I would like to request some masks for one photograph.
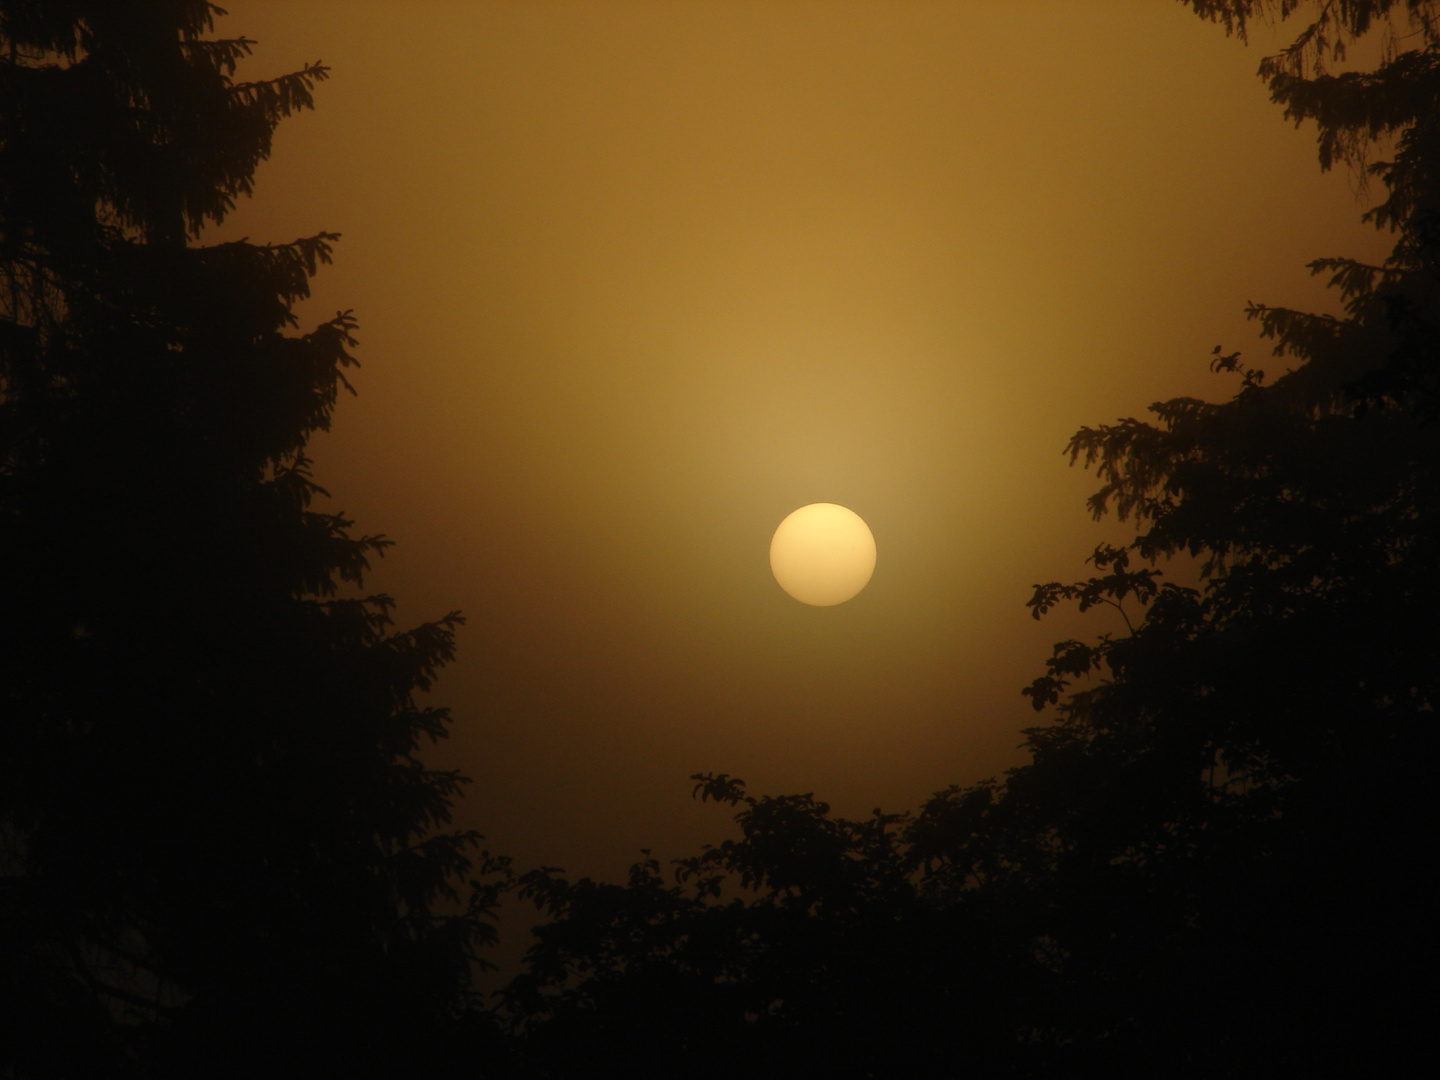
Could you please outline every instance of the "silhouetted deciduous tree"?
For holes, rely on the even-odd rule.
[[[1073,933],[1075,967],[1115,988],[1106,1054],[1131,1053],[1132,1067],[1158,1038],[1200,1048],[1194,1069],[1224,1053],[1258,1072],[1330,1067],[1383,1071],[1412,1065],[1437,996],[1422,989],[1437,956],[1417,882],[1437,852],[1417,824],[1435,818],[1437,802],[1425,770],[1436,749],[1435,707],[1440,687],[1440,527],[1440,353],[1440,26],[1433,2],[1323,4],[1287,50],[1262,62],[1261,74],[1290,119],[1316,123],[1322,168],[1346,162],[1384,187],[1367,220],[1397,235],[1391,255],[1378,267],[1331,257],[1310,264],[1340,291],[1345,313],[1339,318],[1253,304],[1247,309],[1288,369],[1273,380],[1216,347],[1211,368],[1241,377],[1239,393],[1220,405],[1185,398],[1153,405],[1154,423],[1130,419],[1077,432],[1069,453],[1097,469],[1103,482],[1090,507],[1137,521],[1137,537],[1125,550],[1097,549],[1097,577],[1078,586],[1040,585],[1031,601],[1037,616],[1060,599],[1148,602],[1143,622],[1125,636],[1057,645],[1048,673],[1027,690],[1037,708],[1058,701],[1061,722],[1031,734],[1034,763],[1010,778],[1006,797],[1021,800],[1064,849],[1053,861],[1057,895],[1097,897],[1096,913]],[[1192,7],[1240,34],[1255,16],[1284,14],[1299,4],[1194,2]],[[1390,35],[1376,69],[1332,74],[1325,69],[1367,31]],[[1201,590],[1160,583],[1152,563],[1183,552],[1204,558]],[[1115,916],[1109,890],[1121,889],[1159,923],[1140,933]],[[1067,692],[1079,676],[1098,678],[1087,690]]]
[[[1322,168],[1347,162],[1385,190],[1366,218],[1397,236],[1391,257],[1376,267],[1337,257],[1317,260],[1345,303],[1339,318],[1254,305],[1249,310],[1290,368],[1273,380],[1217,347],[1211,367],[1242,382],[1230,401],[1173,400],[1153,406],[1154,418],[1081,429],[1068,452],[1101,474],[1091,510],[1136,521],[1133,543],[1097,548],[1090,581],[1036,586],[1030,604],[1037,618],[1060,601],[1127,609],[1128,633],[1057,644],[1046,673],[1025,690],[1038,710],[1058,705],[1057,721],[1027,732],[1031,760],[1004,781],[940,792],[914,817],[841,822],[808,796],[755,800],[726,778],[699,777],[702,792],[740,805],[741,838],[680,863],[674,887],[643,863],[624,888],[532,875],[526,885],[552,916],[508,996],[540,1076],[583,1075],[582,1047],[603,1047],[613,1060],[662,1052],[694,1076],[779,1060],[800,1076],[1167,1076],[1414,1075],[1431,1053],[1437,950],[1424,880],[1434,860],[1436,705],[1440,684],[1440,122],[1440,19],[1429,0],[1189,0],[1194,11],[1242,36],[1255,18],[1310,14],[1290,47],[1262,62],[1261,74],[1290,118],[1317,124]],[[1391,35],[1373,71],[1326,72],[1367,32]],[[1160,563],[1182,553],[1204,560],[1201,589],[1165,583]],[[664,1016],[659,1043],[645,1036],[644,1016]]]
[[[444,830],[462,777],[425,768],[416,752],[447,729],[447,711],[415,700],[452,652],[456,613],[404,633],[391,632],[388,596],[348,595],[386,539],[353,534],[350,520],[315,509],[305,441],[328,424],[354,343],[349,312],[300,334],[291,310],[337,237],[324,233],[283,244],[201,244],[200,232],[247,194],[279,120],[310,105],[323,65],[253,83],[233,79],[252,41],[206,39],[219,8],[200,0],[6,0],[0,3],[0,880],[0,1072],[7,1076],[418,1075],[458,1044],[475,947],[487,938],[483,893],[460,897],[474,835]]]
[[[549,868],[523,875],[519,886],[552,920],[537,929],[526,972],[507,985],[503,996],[528,1045],[528,1076],[612,1075],[726,1077],[749,1071],[768,1076],[946,1076],[959,1060],[983,1076],[1009,1067],[1016,1000],[1042,995],[1024,964],[1004,954],[1012,942],[994,937],[983,921],[923,892],[903,832],[907,816],[876,814],[861,822],[832,817],[827,806],[809,795],[757,798],[724,774],[695,776],[697,796],[736,806],[741,836],[678,863],[675,885],[666,884],[653,857],[635,865],[624,886],[563,879]]]

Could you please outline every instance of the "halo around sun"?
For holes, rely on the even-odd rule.
[[[876,547],[873,535],[864,520],[848,508],[834,503],[814,503],[799,508],[786,517],[777,528],[770,546],[770,561],[773,574],[783,590],[799,601],[814,606],[831,606],[850,600],[864,588],[872,576],[876,561]]]

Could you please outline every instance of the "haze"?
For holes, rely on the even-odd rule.
[[[344,236],[301,316],[306,323],[352,307],[361,320],[357,399],[342,401],[333,433],[316,443],[316,476],[361,528],[399,541],[368,584],[398,597],[401,626],[462,609],[469,621],[434,696],[456,715],[455,735],[433,758],[475,778],[456,819],[520,862],[617,877],[645,846],[670,856],[725,835],[725,813],[691,801],[689,775],[701,769],[743,776],[754,792],[813,791],[847,815],[913,807],[934,789],[1003,772],[1034,715],[1020,694],[1057,640],[1103,627],[1062,614],[1034,623],[1024,605],[1033,582],[1085,577],[1084,555],[1124,526],[1091,523],[1082,502],[1096,482],[1061,455],[1070,433],[1177,395],[1229,396],[1205,363],[1216,343],[1273,366],[1242,314],[1247,299],[1329,311],[1330,300],[1303,269],[1312,257],[1378,252],[1345,176],[1319,174],[1311,132],[1287,126],[1253,74],[1268,41],[1242,46],[1176,3],[713,2],[236,3],[216,30],[259,41],[245,77],[267,77],[320,58],[334,70],[311,113],[284,122],[256,193],[216,235],[283,240],[328,228]],[[794,507],[822,500],[850,506],[870,523],[885,552],[873,580],[855,600],[831,609],[798,605],[774,585],[766,555],[773,528]]]

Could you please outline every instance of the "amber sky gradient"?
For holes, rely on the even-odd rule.
[[[846,814],[914,807],[934,789],[1002,772],[1035,714],[1019,695],[1058,639],[1101,628],[1063,615],[1034,623],[1024,605],[1033,582],[1084,576],[1083,557],[1113,529],[1091,523],[1082,501],[1096,483],[1061,455],[1070,433],[1176,395],[1222,396],[1232,385],[1205,370],[1216,343],[1276,369],[1242,315],[1247,299],[1317,308],[1329,302],[1302,265],[1317,256],[1379,252],[1345,174],[1320,175],[1310,132],[1286,124],[1253,74],[1271,36],[1244,46],[1169,0],[769,2],[345,2],[233,0],[218,30],[260,42],[243,75],[263,78],[320,58],[334,70],[312,113],[285,122],[252,199],[216,235],[282,240],[328,228],[344,235],[303,314],[307,323],[351,307],[361,320],[357,399],[343,398],[332,434],[314,444],[317,477],[362,529],[397,540],[370,583],[399,597],[402,626],[462,608],[469,620],[435,697],[454,707],[455,737],[434,760],[475,778],[457,818],[521,861],[616,877],[647,845],[668,856],[725,835],[725,813],[690,801],[690,772],[725,770],[771,793],[812,790]],[[872,526],[881,555],[872,582],[854,601],[832,608],[804,607],[771,579],[767,544],[785,514],[816,500],[851,506]]]

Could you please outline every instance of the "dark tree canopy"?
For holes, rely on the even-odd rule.
[[[206,38],[220,9],[202,0],[3,0],[0,7],[0,748],[0,1072],[7,1076],[410,1075],[457,1042],[475,949],[487,936],[482,892],[460,896],[475,836],[445,829],[463,777],[427,769],[416,754],[449,725],[447,711],[416,700],[452,653],[456,614],[399,634],[390,627],[391,599],[359,592],[368,561],[389,543],[317,508],[305,442],[326,427],[352,359],[354,320],[348,311],[301,333],[292,310],[338,237],[324,233],[281,244],[202,243],[201,232],[246,196],[278,122],[311,104],[323,65],[253,83],[234,77],[254,42]]]
[[[1437,948],[1422,882],[1434,861],[1436,710],[1440,682],[1440,110],[1440,19],[1426,0],[1189,0],[1195,13],[1242,37],[1255,19],[1299,17],[1294,43],[1259,69],[1287,117],[1316,126],[1322,168],[1348,162],[1380,189],[1366,218],[1396,237],[1391,256],[1378,267],[1331,257],[1310,264],[1340,292],[1341,317],[1250,306],[1286,371],[1273,378],[1217,346],[1209,363],[1240,386],[1228,401],[1173,400],[1153,405],[1154,417],[1081,429],[1067,449],[1101,478],[1090,509],[1136,522],[1132,543],[1098,548],[1089,581],[1036,585],[1030,604],[1037,619],[1058,602],[1120,605],[1129,632],[1061,643],[1026,695],[1055,718],[1026,733],[1031,760],[998,782],[941,791],[914,815],[838,820],[809,795],[756,799],[727,777],[696,776],[698,793],[738,805],[741,836],[679,863],[673,886],[650,860],[622,887],[534,872],[523,885],[550,916],[506,998],[537,1076],[581,1076],[600,1062],[632,1062],[646,1075],[726,1076],[769,1060],[799,1075],[848,1077],[1416,1075],[1433,1042]],[[1377,67],[1333,73],[1348,47],[1369,33],[1388,37]],[[1197,556],[1206,571],[1197,590],[1164,581],[1166,558]]]

